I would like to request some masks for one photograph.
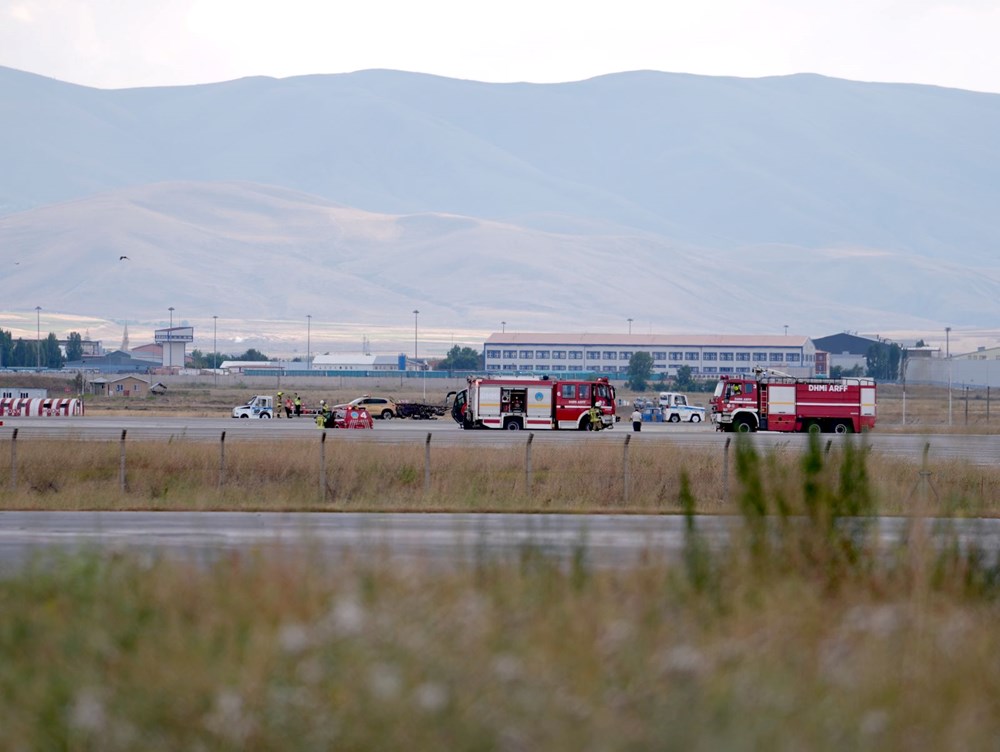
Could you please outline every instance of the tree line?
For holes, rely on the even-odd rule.
[[[15,340],[11,332],[0,329],[0,368],[29,368],[60,369],[68,361],[76,361],[83,358],[82,336],[77,332],[71,332],[68,336],[64,355],[55,334],[50,332],[44,339],[40,340],[19,338]]]

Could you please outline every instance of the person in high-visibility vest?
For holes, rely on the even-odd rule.
[[[588,412],[590,419],[590,428],[594,431],[598,431],[602,429],[603,425],[601,417],[601,411],[597,406],[592,406]]]
[[[294,398],[294,410],[296,418],[301,416],[302,403],[301,399],[297,393],[295,393]]]
[[[282,400],[283,392],[278,391],[274,402],[274,407],[273,412],[275,418],[280,418],[281,414]]]

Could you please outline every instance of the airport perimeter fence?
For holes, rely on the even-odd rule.
[[[222,431],[214,438],[111,429],[57,440],[27,428],[12,428],[6,438],[0,433],[0,446],[8,444],[7,462],[0,461],[0,492],[53,494],[73,488],[73,474],[84,476],[105,491],[140,498],[151,490],[144,476],[158,476],[165,485],[171,476],[197,478],[202,487],[213,487],[219,492],[266,487],[276,466],[283,464],[277,483],[293,480],[308,504],[333,502],[358,493],[357,469],[366,462],[388,481],[373,477],[374,488],[386,488],[392,495],[434,507],[439,499],[464,498],[474,505],[476,488],[483,490],[485,502],[506,494],[511,501],[539,498],[572,506],[574,502],[618,508],[673,509],[677,504],[679,473],[686,464],[676,457],[678,444],[643,442],[638,434],[585,433],[576,441],[556,441],[557,437],[526,432],[491,432],[475,445],[429,432],[375,440],[367,432],[323,431],[307,439],[286,438],[275,442]],[[723,443],[684,452],[702,455],[693,476],[702,499],[725,503],[730,493],[731,438]],[[341,484],[345,474],[352,475],[350,493]]]

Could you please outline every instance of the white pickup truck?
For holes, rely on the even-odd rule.
[[[245,404],[233,408],[232,413],[232,418],[250,418],[269,419],[273,417],[273,397],[269,395],[256,395]]]
[[[686,395],[670,392],[660,392],[658,402],[662,412],[664,421],[675,422],[688,422],[697,423],[705,420],[705,408],[688,404]]]

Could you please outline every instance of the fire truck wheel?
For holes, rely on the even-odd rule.
[[[675,413],[670,415],[669,421],[673,423],[680,422],[680,418],[679,414]]]
[[[515,420],[510,420],[505,426],[506,430],[514,431],[518,431],[522,429],[521,421]]]
[[[839,421],[834,424],[833,431],[836,433],[841,434],[852,433],[852,426],[844,421]]]
[[[806,431],[811,434],[817,434],[822,432],[822,427],[820,423],[816,422],[809,422],[806,428]]]
[[[733,428],[734,431],[740,433],[748,433],[753,431],[754,427],[750,419],[746,418],[738,418],[734,421]]]

